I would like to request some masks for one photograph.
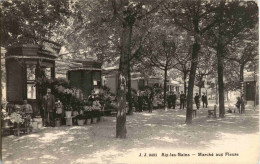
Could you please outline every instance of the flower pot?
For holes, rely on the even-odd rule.
[[[38,129],[41,129],[43,126],[42,122],[38,122],[38,123],[37,127],[38,125]]]
[[[66,125],[68,126],[72,126],[72,118],[66,118]]]
[[[60,127],[61,125],[61,121],[59,120],[55,120],[55,127]]]
[[[78,119],[77,122],[79,126],[83,126],[85,122],[85,120],[83,118],[82,120]]]
[[[97,117],[94,117],[92,121],[93,124],[96,124],[97,122]]]
[[[8,127],[9,125],[9,123],[10,119],[5,119],[7,120],[2,120],[2,127]]]
[[[86,122],[87,125],[91,124],[91,119],[87,119]]]
[[[73,111],[66,111],[65,114],[66,114],[66,118],[71,118],[72,112]]]

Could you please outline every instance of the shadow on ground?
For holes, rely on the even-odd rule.
[[[189,126],[184,124],[186,110],[171,109],[167,111],[161,110],[155,110],[151,113],[144,112],[135,114],[127,117],[127,139],[115,139],[115,118],[111,117],[106,117],[104,121],[97,124],[93,124],[88,126],[81,126],[45,128],[40,132],[19,137],[11,136],[3,138],[3,144],[2,148],[3,154],[3,162],[6,163],[104,163],[108,163],[119,157],[123,157],[128,150],[135,149],[155,148],[159,147],[166,148],[188,148],[203,149],[213,147],[215,140],[221,140],[223,135],[227,134],[242,135],[255,134],[259,131],[258,123],[259,119],[258,115],[258,111],[248,110],[246,114],[240,114],[236,113],[230,114],[226,114],[226,118],[207,118],[207,109],[200,109],[197,113],[197,117],[193,119],[193,124]]]

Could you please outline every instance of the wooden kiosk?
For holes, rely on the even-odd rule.
[[[41,45],[22,44],[20,45],[12,46],[7,49],[6,59],[6,78],[7,82],[6,85],[7,91],[6,89],[7,100],[9,104],[22,104],[23,100],[27,99],[28,103],[32,105],[33,111],[33,116],[41,114],[39,110],[40,106],[41,96],[36,85],[36,81],[41,75],[40,71],[44,71],[47,78],[52,79],[50,78],[55,78],[55,61],[56,57],[60,50],[60,45],[54,42],[48,41]]]
[[[84,97],[86,97],[90,95],[93,89],[97,88],[101,86],[101,69],[102,63],[98,61],[90,59],[85,59],[87,60],[77,60],[74,62],[82,63],[82,67],[74,68],[75,69],[70,69],[67,74],[68,80],[70,81],[71,85],[77,88],[82,90],[83,92]]]

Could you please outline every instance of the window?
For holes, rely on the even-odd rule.
[[[29,66],[31,65],[27,66],[27,99],[36,99],[36,93],[35,78],[35,74],[36,66],[34,65]]]

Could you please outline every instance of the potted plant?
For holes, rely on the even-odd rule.
[[[8,113],[3,109],[2,109],[1,113],[1,117],[2,123],[1,121],[2,125],[1,123],[2,127],[8,127],[9,126],[10,118],[8,115]]]
[[[61,126],[61,122],[60,118],[56,118],[55,121],[55,127],[60,127]]]
[[[84,115],[78,115],[77,117],[76,115],[77,123],[79,126],[83,126],[85,122],[85,118]]]
[[[71,105],[67,105],[66,104],[65,109],[66,118],[71,118],[72,114],[72,109]]]
[[[87,125],[91,124],[92,114],[92,107],[89,106],[88,108],[86,107],[85,106],[84,114],[85,120],[86,118],[86,123]]]
[[[20,136],[20,124],[24,122],[24,120],[21,115],[21,114],[14,112],[10,115],[10,121],[15,124],[13,125],[17,128],[15,129],[16,131],[17,136]]]

